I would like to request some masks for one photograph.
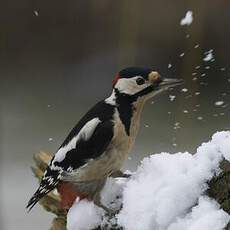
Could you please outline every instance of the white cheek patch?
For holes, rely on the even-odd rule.
[[[122,78],[118,80],[115,86],[115,88],[119,90],[119,92],[124,93],[130,95],[132,95],[144,89],[151,84],[147,83],[146,83],[142,85],[138,85],[136,82],[136,80],[138,77],[137,75],[136,77],[130,78]]]
[[[58,151],[55,155],[53,162],[60,162],[64,160],[67,152],[75,148],[78,141],[82,139],[86,141],[89,140],[96,128],[99,123],[101,122],[99,118],[94,118],[86,123],[82,128],[78,134],[78,135],[73,138],[68,144],[58,150]]]

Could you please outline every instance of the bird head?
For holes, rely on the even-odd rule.
[[[130,67],[120,71],[115,77],[113,81],[113,87],[116,92],[124,95],[139,98],[150,98],[161,92],[166,90],[169,88],[174,87],[183,83],[183,81],[179,79],[175,79],[163,78],[159,73],[154,70],[149,68],[134,67]]]

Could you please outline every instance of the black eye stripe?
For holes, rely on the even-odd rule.
[[[141,77],[140,77],[136,79],[136,83],[139,85],[141,85],[145,83],[145,80]]]

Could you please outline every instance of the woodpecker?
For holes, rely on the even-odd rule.
[[[139,128],[141,112],[146,101],[156,95],[170,88],[181,84],[183,80],[162,78],[159,73],[150,68],[130,67],[120,71],[113,80],[112,95],[98,103],[88,111],[71,131],[51,160],[44,174],[39,187],[27,204],[27,209],[31,210],[40,199],[51,191],[56,188],[61,196],[61,203],[63,208],[69,209],[77,197],[80,199],[93,196],[98,190],[102,188],[107,177],[120,170],[124,161],[126,160],[134,144]]]

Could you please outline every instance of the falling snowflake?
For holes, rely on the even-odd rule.
[[[219,70],[224,71],[226,71],[226,69],[227,68],[223,67]]]
[[[216,101],[215,104],[216,106],[220,106],[224,104],[224,101]]]
[[[202,59],[206,62],[215,60],[213,54],[213,49],[210,50],[206,52],[205,53],[205,57]]]
[[[180,24],[180,25],[184,26],[185,25],[189,26],[193,21],[193,12],[191,11],[187,11],[185,17],[181,19]]]
[[[180,91],[184,92],[188,92],[188,89],[186,88],[184,88]]]
[[[170,101],[174,101],[176,97],[175,95],[169,95],[169,97]]]
[[[34,14],[35,16],[39,16],[39,14],[37,10],[34,10]]]

